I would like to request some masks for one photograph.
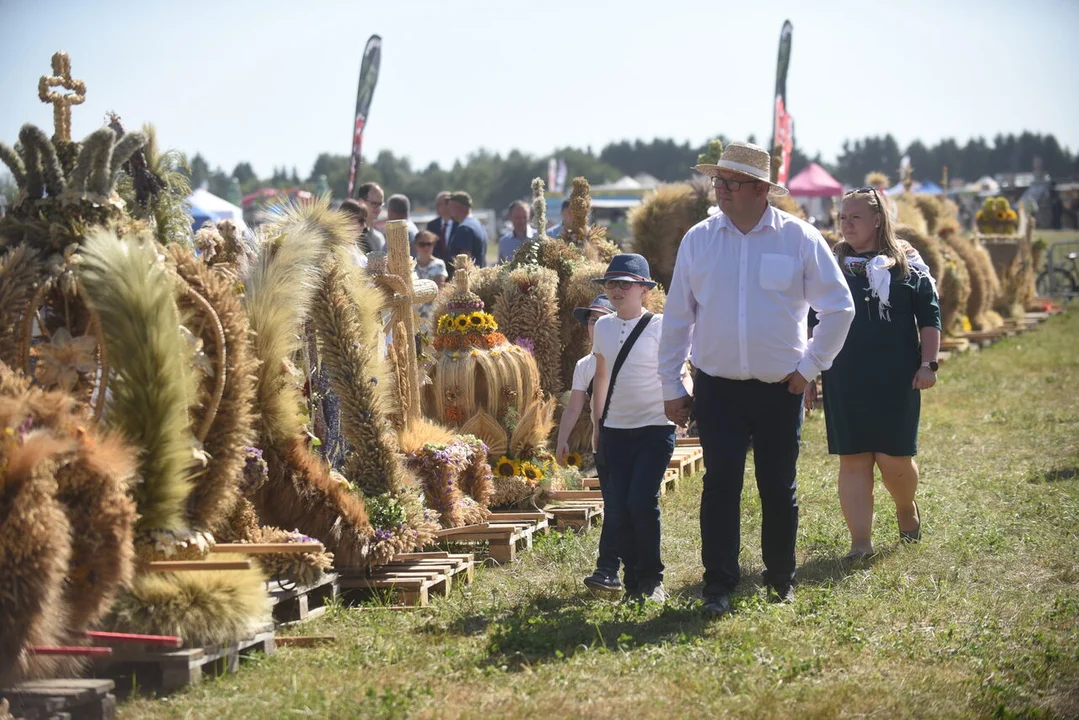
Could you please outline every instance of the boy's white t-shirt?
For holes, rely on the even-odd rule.
[[[663,316],[657,313],[635,342],[620,370],[614,386],[605,428],[627,429],[659,425],[672,425],[665,415],[662,389],[658,371],[658,358]],[[599,318],[594,327],[593,353],[603,355],[609,379],[622,346],[641,318],[622,320],[615,313]]]
[[[571,390],[576,391],[587,392],[589,384],[592,382],[596,371],[596,358],[594,354],[590,354],[577,361],[573,374],[572,385]]]

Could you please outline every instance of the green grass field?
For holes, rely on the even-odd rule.
[[[836,459],[826,454],[823,419],[817,412],[807,419],[799,477],[801,510],[797,599],[790,607],[767,604],[760,584],[759,507],[749,467],[743,506],[743,580],[731,616],[710,621],[699,608],[698,478],[663,499],[667,586],[677,597],[665,606],[619,606],[593,600],[579,583],[593,563],[598,535],[551,534],[513,567],[478,570],[475,583],[424,610],[400,612],[336,607],[292,634],[335,634],[335,644],[314,648],[281,648],[274,657],[249,662],[239,672],[165,699],[136,698],[119,707],[123,718],[370,717],[658,718],[693,717],[1078,717],[1079,702],[1079,312],[1052,318],[1034,331],[946,363],[938,386],[924,396],[921,436],[923,543],[899,547],[893,504],[878,483],[875,543],[883,553],[871,566],[846,571],[837,560],[849,547],[835,489]]]

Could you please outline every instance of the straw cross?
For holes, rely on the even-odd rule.
[[[85,101],[86,87],[84,81],[71,78],[71,62],[67,52],[59,51],[52,56],[53,76],[43,75],[39,81],[39,97],[42,102],[52,104],[54,112],[54,123],[56,139],[66,141],[71,140],[71,106],[81,104]],[[53,91],[51,88],[62,88],[72,92],[66,93]]]

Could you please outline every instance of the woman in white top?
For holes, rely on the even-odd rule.
[[[657,284],[650,279],[648,262],[638,254],[616,254],[603,277],[596,280],[602,284],[617,313],[601,318],[594,327],[593,350],[597,362],[594,383],[594,406],[602,409],[594,428],[593,444],[606,472],[601,480],[607,530],[614,535],[614,544],[624,565],[624,586],[629,597],[666,601],[660,546],[661,525],[658,491],[675,446],[675,426],[665,416],[662,388],[658,372],[658,356],[663,316],[644,312],[642,303],[647,292]]]
[[[596,367],[596,355],[590,353],[579,359],[575,366],[569,402],[563,412],[560,423],[556,453],[559,460],[564,462],[569,452],[568,441],[585,405],[593,400],[593,384]],[[608,521],[601,525],[596,571],[584,580],[585,585],[596,593],[621,595],[623,587],[618,577],[620,562],[615,543],[615,536]],[[588,306],[575,308],[573,312],[574,318],[587,328],[590,342],[594,339],[594,325],[601,318],[616,311],[606,295],[600,294]],[[601,490],[605,481],[606,471],[600,457],[596,455],[596,470],[600,480]],[[593,426],[601,408],[591,407]]]

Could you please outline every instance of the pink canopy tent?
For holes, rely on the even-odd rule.
[[[843,185],[832,177],[829,173],[816,163],[811,163],[790,180],[787,185],[790,195],[800,197],[830,197],[843,195]]]

